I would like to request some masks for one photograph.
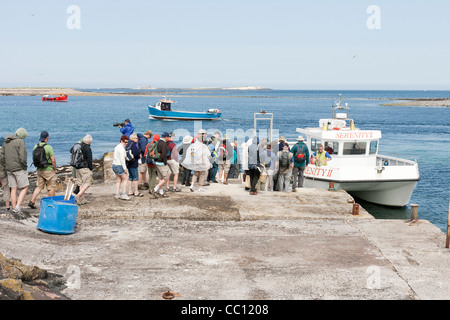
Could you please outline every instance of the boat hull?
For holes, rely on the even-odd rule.
[[[64,96],[60,97],[42,97],[42,101],[47,101],[62,102],[66,102],[67,100],[67,96]]]
[[[193,112],[171,111],[163,111],[156,108],[152,106],[148,106],[150,118],[161,120],[178,120],[185,121],[208,120],[219,120],[221,116],[221,112]]]
[[[418,180],[369,181],[337,181],[325,179],[320,179],[309,177],[305,177],[304,186],[310,188],[314,188],[329,189],[329,182],[333,182],[335,190],[344,190],[353,196],[357,197],[371,203],[388,206],[399,207],[405,206],[409,203],[411,196],[417,184]]]

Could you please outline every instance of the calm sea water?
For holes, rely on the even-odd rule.
[[[202,111],[213,107],[221,110],[223,120],[211,122],[193,122],[149,120],[147,106],[156,102],[162,96],[108,96],[92,97],[72,96],[67,103],[42,102],[39,97],[0,97],[0,108],[2,116],[0,136],[5,136],[20,127],[26,128],[29,134],[26,143],[31,164],[31,150],[38,141],[40,132],[45,129],[51,134],[49,143],[53,146],[58,166],[68,164],[72,145],[87,133],[93,136],[92,150],[96,158],[113,149],[120,137],[119,129],[111,125],[129,118],[138,132],[142,133],[149,129],[156,133],[173,131],[179,133],[176,140],[181,141],[183,134],[195,135],[200,125],[207,130],[218,130],[225,134],[227,130],[240,130],[247,132],[253,128],[253,114],[261,110],[274,113],[274,128],[289,140],[297,138],[296,127],[317,126],[319,119],[331,116],[331,106],[341,92],[343,102],[348,102],[351,109],[351,116],[361,129],[378,129],[383,132],[379,150],[381,154],[390,155],[418,161],[421,178],[412,196],[411,203],[419,204],[419,218],[429,220],[444,231],[446,227],[450,194],[446,184],[450,179],[449,151],[450,145],[450,107],[393,107],[381,105],[397,99],[413,98],[450,97],[450,91],[308,91],[286,90],[236,91],[216,90],[182,90],[170,89],[164,93],[178,102],[173,108],[194,111]],[[361,202],[362,206],[377,218],[410,219],[410,205],[397,209],[383,207]],[[102,91],[133,92],[129,89],[109,89]]]

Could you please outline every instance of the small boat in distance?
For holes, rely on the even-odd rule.
[[[149,118],[161,120],[183,120],[187,121],[202,120],[219,120],[221,116],[220,110],[216,109],[208,109],[208,111],[202,112],[176,111],[172,110],[172,104],[177,102],[176,101],[168,99],[167,100],[165,96],[164,99],[158,101],[154,106],[148,104]]]
[[[42,98],[42,101],[51,101],[62,102],[66,102],[68,98],[69,97],[65,94],[59,94],[58,96],[54,96],[54,97],[48,95],[44,95]]]

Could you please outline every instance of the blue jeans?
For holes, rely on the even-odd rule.
[[[125,172],[122,166],[120,165],[112,165],[112,169],[114,173],[120,176],[125,173]]]
[[[129,174],[129,181],[137,181],[139,180],[139,176],[138,167],[134,167],[136,168],[128,168]]]

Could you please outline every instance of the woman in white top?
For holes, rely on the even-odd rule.
[[[127,194],[128,172],[126,164],[126,152],[125,147],[127,144],[129,139],[126,135],[122,135],[120,142],[114,149],[114,157],[112,165],[112,169],[116,175],[116,190],[115,199],[129,200],[131,199]]]

